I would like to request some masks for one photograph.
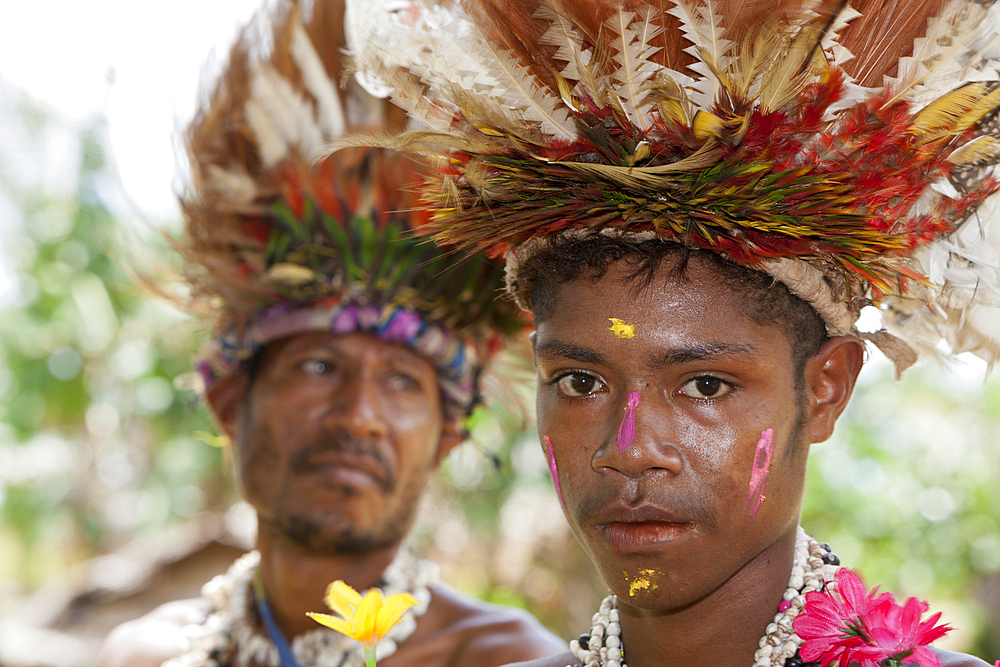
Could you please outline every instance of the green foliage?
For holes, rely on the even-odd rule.
[[[803,523],[808,531],[829,542],[845,564],[860,571],[870,585],[879,584],[901,596],[914,596],[927,600],[958,628],[950,638],[958,648],[984,656],[1000,655],[1000,634],[997,630],[999,608],[988,613],[983,592],[1000,579],[1000,458],[995,434],[1000,430],[1000,379],[994,376],[984,383],[981,369],[958,366],[950,372],[930,363],[909,371],[901,382],[893,382],[887,364],[877,364],[866,371],[832,441],[812,447]]]
[[[40,110],[24,106],[11,116],[23,122],[6,128],[6,141],[22,146],[17,164],[10,153],[0,156],[0,198],[19,213],[20,225],[5,231],[4,263],[16,270],[15,286],[0,307],[0,548],[0,579],[13,579],[30,588],[77,560],[106,551],[138,533],[228,501],[229,491],[200,491],[221,488],[221,452],[186,435],[207,428],[206,415],[174,386],[174,378],[190,371],[195,344],[185,317],[138,291],[120,270],[122,217],[117,219],[104,201],[116,191],[105,156],[106,136],[99,120],[80,129],[49,118]],[[55,145],[63,147],[59,160],[74,159],[79,166],[55,183],[6,176],[58,170],[46,160]]]

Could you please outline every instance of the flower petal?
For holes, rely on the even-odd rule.
[[[376,635],[376,624],[377,614],[383,603],[383,595],[380,589],[374,588],[367,592],[360,602],[354,615],[352,623],[356,639],[367,643],[379,639]]]
[[[855,611],[863,609],[863,603],[866,596],[866,590],[858,575],[854,572],[846,568],[842,568],[836,572],[836,578],[837,590],[844,601]]]
[[[417,600],[412,596],[405,593],[393,595],[386,599],[383,607],[378,611],[376,623],[376,632],[380,638],[384,637],[389,630],[398,623],[405,613],[412,607],[417,604]]]
[[[346,621],[338,617],[327,614],[307,612],[307,615],[319,623],[336,631],[356,639],[353,635],[351,625]]]
[[[328,607],[346,619],[350,619],[354,615],[361,600],[361,595],[342,580],[338,580],[333,582],[328,586],[324,600]]]
[[[922,667],[942,667],[934,653],[927,646],[920,646],[914,650],[910,656],[903,661],[904,664],[916,664]]]

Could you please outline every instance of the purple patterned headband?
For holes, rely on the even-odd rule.
[[[477,381],[482,365],[476,345],[470,340],[461,338],[442,325],[427,322],[415,311],[396,305],[362,305],[352,301],[324,301],[305,306],[282,303],[269,308],[242,326],[234,322],[224,326],[212,339],[202,354],[197,367],[207,386],[236,372],[261,348],[271,342],[300,333],[319,331],[341,334],[356,332],[371,333],[384,341],[409,347],[431,361],[437,372],[446,415],[450,419],[464,419],[478,401]]]

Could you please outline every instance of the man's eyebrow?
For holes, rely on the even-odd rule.
[[[605,361],[603,357],[591,349],[574,344],[562,341],[555,340],[553,341],[547,341],[537,344],[535,350],[536,356],[543,358],[554,359],[563,359],[592,364],[603,364]]]
[[[674,365],[697,361],[709,361],[727,358],[752,358],[757,357],[759,353],[756,347],[744,344],[722,343],[704,343],[668,349],[651,355],[648,366],[656,368],[668,365]]]

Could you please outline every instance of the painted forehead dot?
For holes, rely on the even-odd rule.
[[[609,329],[617,338],[628,339],[635,337],[635,325],[629,324],[618,318],[609,318],[609,321],[612,323]]]

